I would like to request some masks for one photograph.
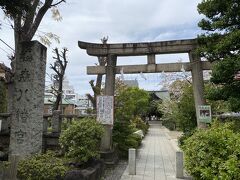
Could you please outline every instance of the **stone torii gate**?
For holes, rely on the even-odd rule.
[[[78,43],[79,47],[86,50],[88,55],[92,56],[101,57],[107,57],[107,66],[87,66],[87,74],[92,75],[102,74],[106,74],[105,87],[105,95],[114,96],[115,74],[119,74],[122,68],[125,74],[140,73],[156,73],[164,71],[165,72],[181,72],[182,65],[186,71],[191,71],[192,75],[193,87],[195,104],[196,112],[198,113],[198,106],[205,104],[203,93],[204,89],[203,76],[202,70],[211,70],[211,64],[205,61],[201,61],[200,57],[196,53],[195,51],[198,46],[196,39],[188,39],[184,40],[178,40],[155,42],[131,43],[107,44],[101,44],[91,43],[80,41]],[[174,54],[177,53],[188,53],[190,62],[180,63],[176,63],[156,64],[155,57],[156,54]],[[141,56],[146,54],[147,58],[147,64],[143,65],[138,65],[116,66],[118,56]],[[101,147],[101,151],[107,151],[111,150],[111,144],[112,132],[111,127],[105,125],[105,134],[102,140]],[[198,114],[197,114],[197,120],[198,128],[204,128],[206,125],[200,122]]]

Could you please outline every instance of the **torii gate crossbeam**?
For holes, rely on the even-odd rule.
[[[90,43],[81,41],[78,42],[79,47],[82,49],[86,49],[88,54],[92,56],[108,56],[109,54],[113,54],[117,56],[137,56],[153,54],[164,54],[183,53],[187,53],[196,48],[197,46],[197,40],[195,39],[188,39],[186,40],[174,40],[170,41],[152,42],[130,43],[105,44]]]
[[[116,66],[115,69],[115,74],[120,74],[122,70],[124,74],[129,74],[148,73],[159,73],[164,71],[165,72],[181,72],[183,67],[185,71],[191,71],[192,69],[192,65],[193,63],[186,62],[182,62],[180,63],[164,63],[158,64],[134,65],[130,65]],[[87,66],[87,74],[89,75],[106,74],[106,66]],[[201,61],[202,66],[202,70],[210,70],[211,68],[211,63],[207,61]]]

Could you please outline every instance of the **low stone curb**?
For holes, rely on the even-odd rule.
[[[100,160],[96,160],[92,165],[92,167],[89,167],[85,169],[79,170],[72,170],[67,172],[64,178],[64,180],[100,180],[103,175],[105,167],[104,162]]]

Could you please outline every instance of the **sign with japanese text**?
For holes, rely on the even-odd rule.
[[[113,125],[114,113],[114,97],[112,96],[97,96],[97,121],[98,121],[102,124],[109,125]]]
[[[198,111],[199,117],[199,121],[202,122],[207,123],[211,123],[212,118],[211,111],[211,106],[207,105],[200,105],[202,106],[198,106],[199,112]]]

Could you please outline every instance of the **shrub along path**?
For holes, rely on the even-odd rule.
[[[167,180],[178,179],[175,176],[175,151],[169,139],[170,136],[167,135],[168,131],[165,127],[162,127],[159,121],[149,121],[150,127],[148,133],[142,142],[142,145],[138,151],[137,162],[136,175],[128,175],[128,166],[122,175],[121,180]]]

